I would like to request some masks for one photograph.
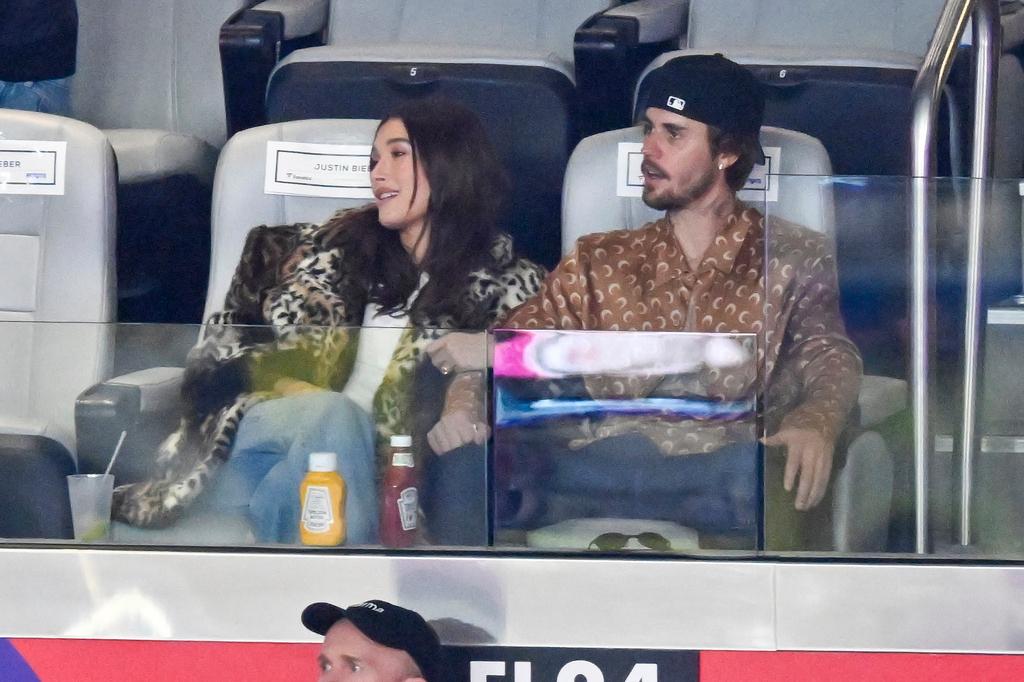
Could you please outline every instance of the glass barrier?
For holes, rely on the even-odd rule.
[[[0,536],[11,539],[135,545],[215,545],[412,546],[488,544],[486,338],[483,334],[450,335],[449,331],[395,327],[344,328],[53,323],[0,321],[0,336],[5,348],[2,394]],[[459,340],[459,348],[434,342],[443,337]]]
[[[756,421],[756,335],[706,333],[525,330],[498,330],[494,345],[496,513],[496,544],[554,550],[620,550],[693,551],[701,549],[757,549],[761,516],[760,473]]]
[[[0,467],[0,536],[16,541],[74,542],[68,474],[103,474],[124,433],[114,466],[111,528],[78,528],[78,541],[131,545],[302,546],[303,484],[311,451],[333,451],[348,487],[346,547],[493,548],[508,552],[690,553],[914,556],[917,507],[909,382],[909,213],[913,180],[896,177],[770,176],[776,188],[747,203],[767,217],[762,251],[727,254],[712,271],[685,332],[568,333],[500,331],[491,336],[467,335],[461,359],[430,344],[437,330],[222,327],[1,321]],[[931,450],[928,454],[928,542],[934,556],[1018,559],[1024,554],[1024,428],[1019,353],[1024,316],[1021,288],[1021,182],[946,179],[925,182],[934,222],[928,261],[935,285],[929,311]],[[968,497],[962,493],[963,357],[970,197],[981,197],[984,228],[976,434]],[[391,435],[409,435],[418,478],[414,536],[409,540],[409,486],[392,464]],[[72,482],[76,501],[106,496],[106,478]],[[965,498],[971,542],[959,543]]]
[[[909,383],[911,324],[909,315],[911,262],[909,244],[912,179],[897,177],[786,177],[780,178],[780,199],[763,203],[768,220],[766,247],[765,295],[784,290],[790,308],[780,311],[789,320],[777,365],[771,369],[763,403],[767,434],[788,427],[804,427],[835,446],[826,490],[811,508],[798,509],[805,468],[784,485],[797,468],[785,447],[768,447],[765,454],[766,548],[772,552],[911,553],[915,551],[915,468]],[[932,216],[927,265],[931,274],[928,396],[933,451],[928,454],[928,544],[934,556],[1019,558],[1024,547],[1023,462],[1016,454],[1021,429],[1016,354],[1020,342],[1015,333],[1021,283],[1021,198],[1019,181],[943,178],[920,182]],[[981,358],[978,376],[976,452],[973,463],[972,542],[962,547],[958,535],[962,483],[960,462],[969,217],[972,190],[979,196],[984,235],[981,268]],[[819,214],[824,238],[797,232],[785,220],[820,229],[793,216]],[[819,483],[828,458],[803,454],[801,464],[813,466],[811,480]],[[859,354],[864,374],[858,385],[849,364]],[[765,325],[772,330],[774,310],[767,306]],[[817,206],[793,207],[794,195]]]

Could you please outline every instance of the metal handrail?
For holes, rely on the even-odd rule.
[[[928,505],[930,436],[931,431],[928,389],[930,382],[930,326],[929,313],[934,292],[933,276],[927,252],[934,232],[934,202],[930,180],[935,174],[934,142],[938,107],[941,93],[951,70],[960,38],[973,14],[973,37],[975,92],[974,129],[972,144],[972,189],[969,200],[968,298],[965,343],[965,394],[962,442],[962,470],[969,474],[961,479],[967,504],[961,508],[961,539],[969,541],[970,471],[973,462],[975,399],[980,293],[980,267],[985,195],[981,181],[990,176],[995,69],[998,62],[998,0],[947,0],[912,90],[911,169],[911,369],[911,399],[915,472],[915,551],[923,554],[929,551]]]

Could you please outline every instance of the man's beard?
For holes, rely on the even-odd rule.
[[[669,192],[659,196],[652,196],[645,186],[642,196],[644,203],[655,210],[666,211],[685,208],[708,192],[715,182],[716,177],[714,168],[708,168],[703,175],[691,182],[689,186],[678,192]]]

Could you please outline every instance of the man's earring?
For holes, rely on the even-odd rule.
[[[720,170],[724,170],[725,164],[720,162],[718,166],[719,171]]]

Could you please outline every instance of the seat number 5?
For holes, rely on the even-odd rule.
[[[418,67],[414,66],[410,68],[409,72],[409,76],[412,77],[417,77]]]

